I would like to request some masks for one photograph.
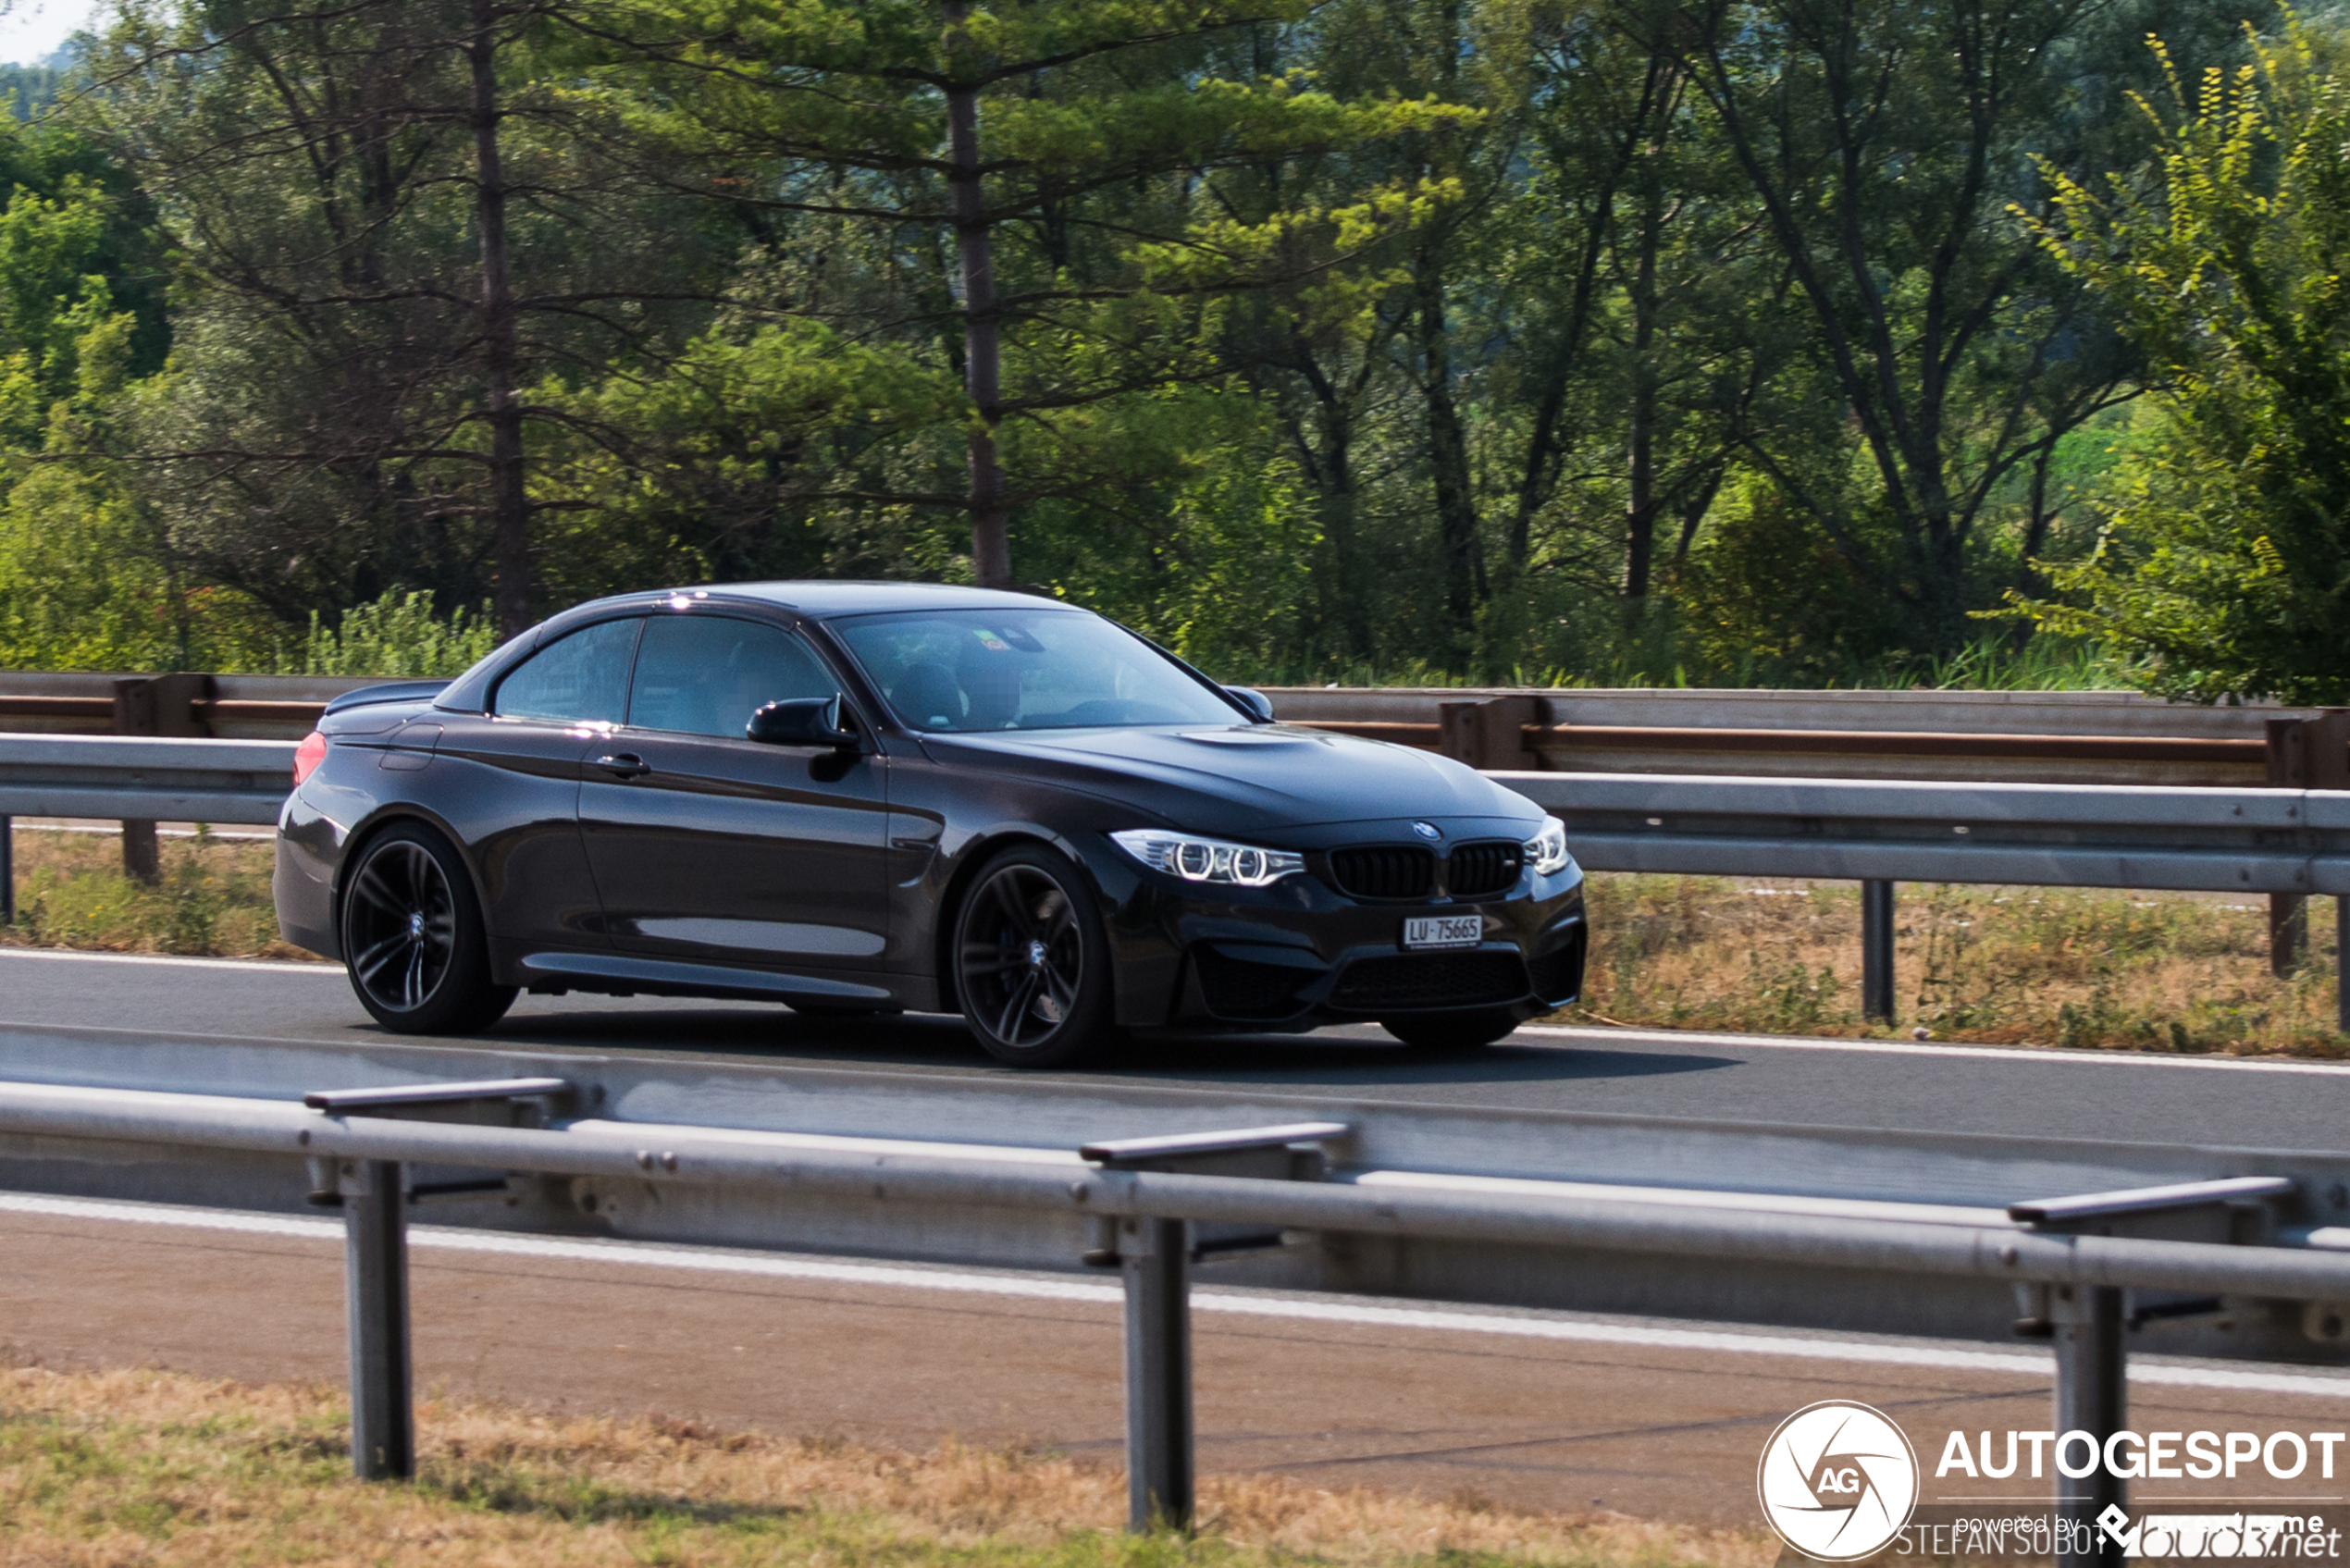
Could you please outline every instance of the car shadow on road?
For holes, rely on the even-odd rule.
[[[1737,1058],[1707,1054],[1502,1043],[1461,1051],[1429,1052],[1359,1036],[1212,1036],[1136,1042],[1115,1066],[1130,1075],[1178,1080],[1202,1078],[1251,1084],[1302,1083],[1328,1085],[1517,1083],[1646,1077],[1716,1070],[1739,1065]]]
[[[1097,1061],[1065,1071],[1155,1081],[1338,1087],[1503,1084],[1638,1078],[1716,1070],[1739,1065],[1735,1056],[1705,1053],[1508,1041],[1470,1050],[1437,1053],[1408,1048],[1382,1034],[1365,1030],[1299,1034],[1156,1034],[1127,1043]],[[826,1019],[760,1006],[575,1006],[513,1015],[493,1032],[501,1043],[730,1056],[833,1067],[925,1068],[1019,1076],[983,1055],[956,1016],[926,1015]]]

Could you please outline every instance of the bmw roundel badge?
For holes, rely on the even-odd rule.
[[[1423,839],[1433,841],[1441,837],[1441,831],[1433,824],[1424,821],[1416,821],[1412,823],[1413,831]]]

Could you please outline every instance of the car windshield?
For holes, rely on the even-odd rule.
[[[1150,646],[1105,620],[1081,611],[1017,609],[933,611],[845,618],[832,623],[881,690],[900,721],[912,729],[932,732],[971,732],[1126,725],[1232,723],[1243,719],[1233,707]]]

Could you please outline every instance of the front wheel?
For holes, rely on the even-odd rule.
[[[386,1028],[410,1034],[451,1034],[486,1028],[506,1013],[516,996],[516,987],[493,984],[483,919],[458,853],[440,833],[422,823],[403,821],[367,842],[348,878],[342,910],[342,948],[351,982],[362,1005]]]
[[[1496,1043],[1510,1034],[1522,1020],[1509,1008],[1489,1008],[1422,1014],[1380,1020],[1381,1027],[1406,1045],[1424,1050],[1466,1050]]]
[[[1107,936],[1097,907],[1081,872],[1061,857],[1042,847],[1018,846],[1004,851],[983,866],[959,910],[954,932],[955,974],[959,1001],[971,1031],[988,1053],[1007,1064],[1051,1068],[1072,1062],[1102,1047],[1115,1032]]]

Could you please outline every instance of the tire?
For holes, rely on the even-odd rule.
[[[1484,1008],[1458,1011],[1422,1014],[1380,1020],[1380,1026],[1409,1047],[1429,1051],[1466,1050],[1490,1044],[1507,1037],[1523,1020],[1510,1008]]]
[[[403,1033],[433,1035],[464,1033],[487,1028],[503,1016],[516,997],[518,988],[492,983],[484,921],[468,874],[456,850],[440,833],[421,822],[401,822],[365,843],[346,881],[340,918],[346,972],[363,1006],[388,1029]]]
[[[1095,898],[1081,870],[1060,855],[1041,846],[1020,846],[1003,850],[982,866],[957,912],[951,951],[957,995],[971,1034],[992,1056],[1012,1066],[1045,1068],[1070,1064],[1100,1050],[1115,1038],[1112,981],[1107,933]]]

